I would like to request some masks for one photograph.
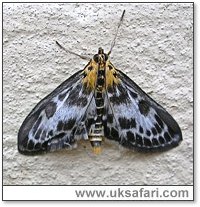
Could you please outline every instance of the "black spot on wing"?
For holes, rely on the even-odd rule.
[[[134,118],[131,118],[130,121],[130,128],[136,128],[136,122]]]
[[[84,97],[86,96],[81,95],[80,92],[82,89],[82,84],[79,84],[71,90],[68,97],[65,102],[67,105],[72,106],[78,106],[76,105],[83,106],[81,105],[85,106],[87,103],[86,104],[87,98]]]
[[[70,130],[74,127],[76,120],[77,119],[72,119],[72,118],[68,120],[64,123],[64,122],[60,120],[58,123],[57,127],[57,131],[60,131],[64,130],[65,131]]]
[[[153,127],[151,130],[153,134],[153,135],[157,135],[157,132],[155,128]]]
[[[114,96],[110,97],[110,101],[114,104],[112,105],[119,105],[125,103],[123,102],[127,102],[123,100],[126,100],[121,98],[123,98],[123,96],[120,96],[112,95]]]
[[[164,137],[168,143],[169,142],[171,141],[171,138],[167,132],[164,133]]]
[[[128,141],[135,143],[133,142],[135,142],[135,138],[134,134],[130,131],[129,130],[126,134]]]
[[[63,127],[63,121],[60,120],[58,123],[57,127],[57,131],[61,131]]]
[[[45,108],[45,112],[48,119],[53,116],[56,111],[57,107],[57,104],[55,102],[51,101],[50,104],[49,102]]]
[[[144,100],[140,100],[138,105],[140,113],[145,116],[147,116],[150,109],[148,103]]]
[[[119,139],[119,135],[117,130],[114,128],[112,128],[111,131],[111,133],[110,133],[113,138],[113,139],[118,140]]]
[[[67,98],[66,103],[70,105],[71,106],[76,106],[85,107],[87,105],[88,101],[87,97],[83,96],[78,96],[80,95],[76,93],[72,94],[74,93],[70,93],[69,97]]]
[[[131,103],[131,101],[127,92],[125,88],[120,84],[119,84],[117,85],[116,85],[108,87],[108,93],[110,93],[110,102],[114,105],[127,104]],[[118,95],[117,90],[117,88],[119,93]]]
[[[122,129],[129,129],[130,128],[127,124],[128,120],[125,118],[120,117],[119,119],[119,123]]]
[[[149,138],[151,135],[151,131],[150,130],[146,130],[146,134]]]
[[[154,146],[158,146],[159,144],[158,140],[155,138],[152,139],[152,143]]]
[[[164,138],[161,136],[160,135],[158,139],[159,139],[160,144],[164,144],[166,142]]]
[[[143,133],[143,129],[141,125],[139,128],[139,131],[142,135]]]
[[[148,147],[151,147],[152,145],[151,141],[147,138],[145,136],[144,141],[144,145]]]
[[[127,119],[124,117],[120,117],[118,120],[121,127],[121,129],[126,129],[135,128],[136,127],[136,123],[135,119],[131,118],[132,119]]]
[[[89,100],[85,97],[79,97],[77,101],[79,101],[75,104],[78,106],[85,107],[87,105],[88,101]]]
[[[76,120],[77,119],[69,119],[64,125],[63,129],[64,131],[69,130],[70,130],[74,127]]]
[[[122,137],[124,138],[120,140],[120,144],[125,147],[131,149],[133,149],[136,145],[137,139],[137,135],[135,136],[133,132],[129,131],[126,132],[126,137]]]
[[[87,105],[88,101],[87,97],[88,91],[85,89],[84,88],[82,84],[79,84],[71,90],[68,97],[65,102],[67,105],[72,106],[78,106],[85,107]]]
[[[120,93],[123,94],[129,95],[127,93],[127,92],[126,88],[121,85],[123,84],[119,84],[116,86]]]
[[[129,91],[130,94],[132,98],[136,99],[138,96],[137,94],[131,91]]]

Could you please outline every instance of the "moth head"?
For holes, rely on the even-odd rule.
[[[108,59],[108,54],[104,53],[104,50],[100,47],[98,50],[98,54],[96,54],[93,56],[93,60],[97,63],[99,63],[106,62]]]

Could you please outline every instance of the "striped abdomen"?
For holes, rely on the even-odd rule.
[[[96,86],[95,91],[95,99],[97,116],[94,126],[91,130],[91,132],[89,136],[90,137],[90,141],[95,153],[99,153],[101,148],[101,143],[104,136],[103,121],[102,119],[104,111],[104,101],[103,92],[105,89],[105,69],[103,68],[99,68],[98,70]]]

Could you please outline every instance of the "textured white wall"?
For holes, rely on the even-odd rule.
[[[112,185],[125,184],[134,185],[138,184],[185,185],[192,184],[193,180],[193,92],[193,10],[192,3],[188,4],[145,3],[141,4],[74,4],[29,4],[3,4],[3,11],[3,65],[3,123],[3,156],[4,184],[8,185],[13,184],[58,184],[108,184]],[[76,71],[82,69],[87,62],[63,51],[55,43],[56,39],[70,50],[82,54],[95,54],[101,45],[108,52],[120,17],[124,9],[126,9],[125,17],[111,59],[114,65],[133,79],[137,84],[170,112],[180,125],[183,135],[183,141],[179,147],[163,153],[143,153],[135,152],[119,147],[117,143],[106,141],[103,146],[103,153],[98,156],[92,154],[89,143],[80,143],[77,150],[51,153],[39,156],[25,156],[18,153],[17,148],[17,135],[19,127],[32,108],[45,96]]]

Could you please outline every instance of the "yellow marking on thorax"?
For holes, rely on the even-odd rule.
[[[86,87],[90,89],[95,89],[97,77],[98,68],[98,64],[93,60],[92,59],[86,68],[85,68],[84,72],[86,75],[87,76],[83,79],[83,83],[87,86]],[[91,70],[89,69],[92,68]]]
[[[96,84],[98,71],[98,64],[93,60],[92,59],[86,67],[84,71],[84,72],[86,75],[86,76],[83,80],[83,82],[86,86],[88,88],[91,90],[93,90],[96,88]],[[104,70],[104,67],[105,67],[105,72],[106,78],[105,76],[106,84],[106,89],[113,86],[113,84],[119,84],[120,82],[119,78],[117,76],[117,71],[110,61],[106,61],[105,64],[103,63],[100,65],[99,70]],[[105,88],[102,89],[105,90]]]
[[[110,61],[107,61],[106,68],[106,88],[111,87],[114,85],[112,84],[116,84],[116,85],[120,83],[120,81],[118,77],[117,76],[118,72],[117,71]]]

